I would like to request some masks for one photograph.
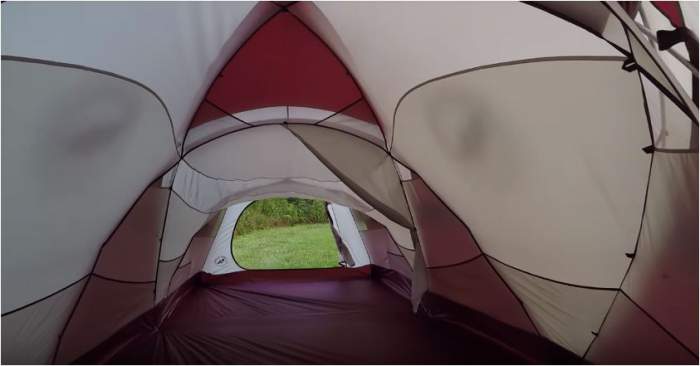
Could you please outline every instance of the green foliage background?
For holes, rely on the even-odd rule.
[[[301,224],[309,224],[328,223],[328,218],[325,209],[325,202],[320,200],[305,199],[297,198],[271,198],[257,201],[246,208],[242,216],[237,223],[234,236],[243,235],[259,230],[270,229],[268,228],[291,226]]]

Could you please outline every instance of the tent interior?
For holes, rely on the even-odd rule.
[[[2,3],[2,363],[231,364],[344,363],[698,363],[698,170],[697,3],[669,2],[464,2],[448,3],[360,2]],[[323,199],[343,265],[337,268],[252,270],[238,264],[233,251],[235,225],[251,202],[275,196]]]

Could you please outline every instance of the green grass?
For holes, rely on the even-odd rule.
[[[238,264],[247,269],[279,269],[302,268],[325,268],[338,266],[339,256],[330,226],[326,224],[305,224],[286,227],[278,227],[254,231],[241,235],[237,232],[233,240],[233,254]]]

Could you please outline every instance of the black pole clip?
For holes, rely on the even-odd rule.
[[[656,35],[658,43],[659,50],[666,50],[681,42],[685,42],[689,37],[688,33],[688,29],[684,27],[679,27],[673,30],[661,30],[657,31]]]
[[[622,69],[628,72],[630,72],[635,71],[638,67],[638,66],[636,62],[632,56],[630,56],[624,61],[622,65]]]

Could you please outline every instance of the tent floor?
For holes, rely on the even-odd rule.
[[[116,334],[119,346],[110,348],[107,341],[78,362],[139,363],[233,364],[342,363],[418,363],[425,364],[458,363],[518,363],[527,362],[485,339],[450,325],[413,314],[409,301],[378,281],[371,279],[366,270],[333,269],[329,270],[253,271],[223,276],[209,276],[213,280],[191,282],[170,315],[157,326],[153,316],[144,315]]]

